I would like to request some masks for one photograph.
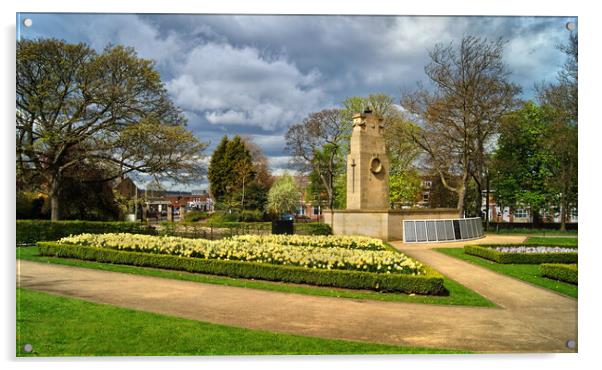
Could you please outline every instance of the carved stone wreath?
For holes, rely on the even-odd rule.
[[[377,174],[381,172],[383,168],[382,164],[379,158],[377,157],[376,157],[372,159],[370,163],[370,171],[375,174]]]

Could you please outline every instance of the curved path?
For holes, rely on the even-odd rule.
[[[198,320],[248,328],[321,337],[365,341],[410,346],[444,348],[488,352],[575,352],[565,346],[566,340],[577,340],[577,300],[554,293],[431,250],[432,245],[410,246],[399,243],[392,243],[400,250],[432,266],[451,278],[476,291],[497,304],[500,308],[491,308],[433,305],[322,297],[198,283],[19,260],[17,267],[17,285],[20,287],[112,305]]]

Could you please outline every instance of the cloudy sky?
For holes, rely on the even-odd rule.
[[[570,17],[412,17],[382,16],[276,16],[220,15],[55,14],[21,14],[21,19],[30,18],[34,22],[31,27],[19,27],[18,38],[54,37],[71,42],[85,42],[99,51],[109,43],[133,46],[141,57],[153,59],[174,102],[183,109],[189,120],[189,127],[201,140],[209,142],[208,156],[222,136],[237,134],[250,136],[264,149],[274,173],[280,173],[287,167],[289,160],[284,151],[283,135],[291,124],[301,121],[309,113],[338,106],[346,97],[381,92],[387,93],[398,99],[400,90],[414,86],[417,81],[425,81],[424,67],[428,62],[428,50],[438,43],[458,42],[465,34],[496,39],[500,37],[508,41],[504,56],[513,80],[523,87],[523,98],[532,97],[534,83],[554,80],[565,56],[555,47],[568,39],[565,23],[578,21]]]

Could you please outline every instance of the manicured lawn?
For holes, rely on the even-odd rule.
[[[561,246],[578,246],[578,238],[574,237],[530,237],[526,240],[525,244],[553,244]]]
[[[17,251],[17,258],[31,261],[51,263],[88,268],[110,271],[120,272],[205,283],[224,285],[311,295],[360,299],[367,299],[387,301],[395,301],[416,303],[461,305],[491,307],[495,307],[495,304],[473,291],[448,278],[444,278],[444,285],[449,292],[449,296],[434,296],[412,295],[397,293],[384,293],[369,291],[358,291],[346,289],[339,289],[296,284],[291,284],[245,279],[240,279],[211,275],[196,274],[178,271],[122,265],[109,264],[80,260],[38,256],[36,247],[19,247]]]
[[[87,302],[82,300],[56,296],[24,289],[17,289],[17,356],[109,356],[164,355],[249,355],[338,354],[395,354],[418,353],[461,353],[465,352],[384,345],[378,344],[316,338],[246,329],[219,325]],[[34,352],[28,353],[23,351],[24,344],[31,344]]]
[[[522,228],[512,229],[501,229],[496,231],[493,227],[491,230],[486,230],[486,234],[492,234],[515,235],[531,235],[544,236],[548,235],[553,236],[577,236],[578,232],[573,230],[569,231],[552,230],[540,229]]]
[[[437,248],[436,251],[476,264],[497,272],[552,290],[571,297],[577,298],[578,294],[578,290],[577,286],[572,284],[561,282],[543,277],[540,275],[539,265],[535,264],[499,264],[495,262],[475,256],[465,254],[463,248]]]

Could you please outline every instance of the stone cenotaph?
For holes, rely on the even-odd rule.
[[[389,162],[385,146],[383,121],[367,109],[364,113],[353,115],[353,126],[350,144],[350,153],[347,158],[347,206],[345,210],[324,210],[324,221],[331,225],[334,235],[362,235],[375,237],[385,240],[403,240],[403,221],[415,219],[448,219],[457,218],[457,209],[437,209],[423,208],[396,210],[390,210],[389,193]]]

